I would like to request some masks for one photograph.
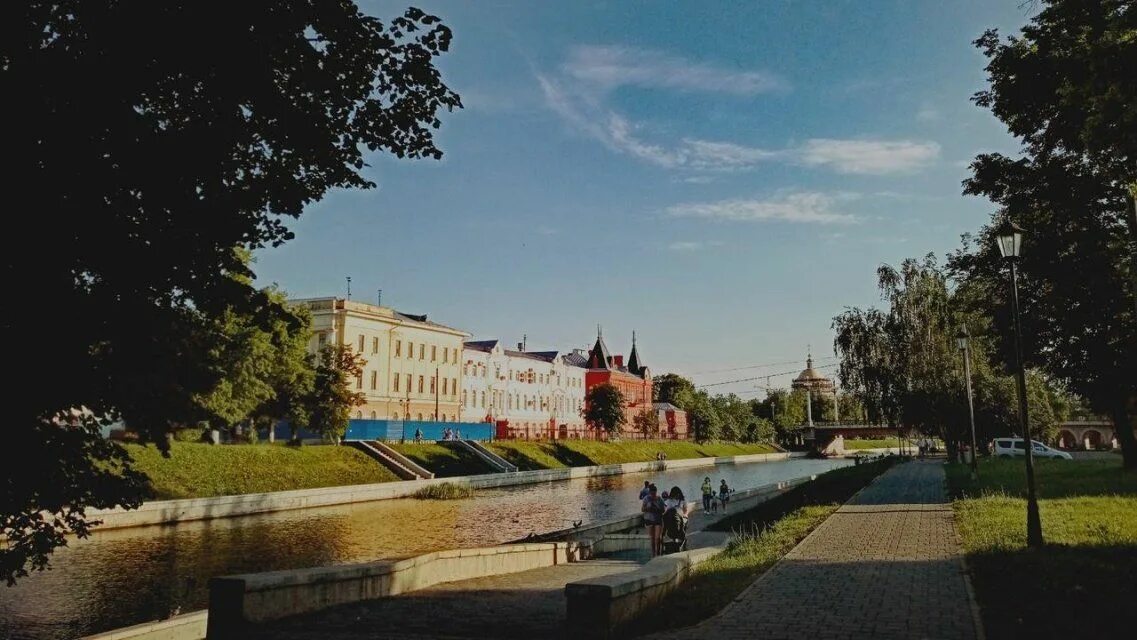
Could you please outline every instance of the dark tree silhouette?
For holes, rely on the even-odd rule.
[[[381,151],[403,158],[440,158],[431,130],[440,127],[439,110],[461,108],[460,98],[445,85],[433,61],[450,46],[451,32],[435,17],[413,8],[388,23],[363,15],[350,0],[247,1],[220,5],[189,1],[35,0],[0,3],[0,89],[4,96],[5,197],[20,223],[4,233],[3,273],[11,310],[3,315],[3,328],[14,347],[9,361],[20,363],[19,381],[11,392],[0,463],[6,479],[0,494],[0,525],[10,544],[0,550],[0,575],[12,580],[32,568],[42,568],[65,532],[87,533],[86,508],[137,504],[142,483],[120,448],[98,439],[97,421],[120,417],[162,446],[169,424],[194,416],[193,396],[211,389],[225,373],[207,359],[211,320],[228,311],[270,320],[285,310],[245,282],[253,275],[234,249],[253,250],[282,243],[293,237],[285,223],[334,188],[369,188],[364,153]],[[73,409],[79,412],[68,427],[59,420]]]

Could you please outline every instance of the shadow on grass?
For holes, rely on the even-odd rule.
[[[1063,460],[1035,460],[1036,482],[1039,497],[1043,499],[1082,496],[1137,495],[1137,473],[1124,471],[1120,458],[1069,461]],[[952,463],[946,466],[952,497],[976,497],[992,492],[1025,497],[1025,466],[1022,459],[981,459],[979,466],[979,481],[971,482],[969,466]]]
[[[597,464],[593,459],[582,453],[572,449],[557,442],[554,446],[553,456],[568,466],[593,466]]]
[[[1040,549],[969,554],[967,560],[987,636],[991,638],[1109,638],[1132,637],[1133,631],[1127,613],[1137,597],[1137,545],[1087,546],[1048,545]]]
[[[518,469],[523,471],[540,470],[548,468],[548,467],[534,458],[517,449],[511,448],[494,449],[495,453],[517,467]]]

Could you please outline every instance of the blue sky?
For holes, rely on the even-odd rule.
[[[879,264],[956,248],[960,234],[976,229],[991,211],[989,203],[959,195],[967,163],[980,151],[1017,149],[998,121],[968,101],[983,84],[983,57],[969,44],[988,26],[1014,31],[1028,19],[1018,0],[769,1],[730,3],[577,2],[464,3],[427,0],[416,5],[441,17],[456,33],[452,50],[439,62],[446,82],[462,95],[467,108],[446,116],[436,140],[445,153],[443,161],[403,161],[374,155],[366,172],[378,189],[331,194],[292,225],[296,240],[257,255],[260,283],[276,282],[294,296],[342,295],[350,275],[354,298],[372,300],[381,287],[385,304],[467,330],[477,337],[519,341],[524,333],[533,348],[590,346],[599,322],[613,351],[626,352],[635,328],[643,357],[657,374],[676,370],[706,384],[800,369],[799,364],[730,371],[720,369],[803,360],[809,343],[819,364],[833,363],[831,319],[845,307],[875,304],[874,271]],[[405,3],[361,3],[365,11],[386,19],[403,10]],[[751,381],[714,388],[761,396]],[[770,379],[773,386],[789,384],[785,374]]]

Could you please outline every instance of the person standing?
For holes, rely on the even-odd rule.
[[[709,477],[705,477],[702,485],[701,486],[703,510],[705,515],[709,515],[711,511],[712,502],[714,498],[714,489]]]
[[[641,502],[649,495],[650,491],[650,487],[651,483],[645,480],[644,485],[639,494],[639,499]]]
[[[722,505],[724,515],[727,511],[727,506],[729,498],[730,490],[725,480],[726,479],[721,479],[719,490],[719,499]]]
[[[652,557],[656,557],[661,554],[662,515],[665,508],[664,502],[658,494],[656,485],[652,484],[649,488],[649,494],[642,502],[641,509],[645,526],[650,540]]]

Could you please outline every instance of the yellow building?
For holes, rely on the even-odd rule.
[[[293,304],[306,306],[311,311],[313,335],[309,348],[314,354],[327,345],[349,346],[367,360],[362,377],[355,381],[356,387],[366,398],[366,404],[356,409],[352,418],[457,421],[461,419],[460,395],[462,347],[468,333],[430,321],[423,315],[405,314],[390,308],[339,298],[293,299]]]

